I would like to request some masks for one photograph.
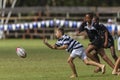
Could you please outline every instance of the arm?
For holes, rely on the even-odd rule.
[[[84,27],[86,24],[86,22],[83,22],[80,26],[78,30],[77,28],[76,35],[78,36],[85,35],[84,28]]]
[[[55,49],[57,47],[54,45],[50,45],[47,41],[47,39],[44,39],[43,41],[46,46],[52,49]]]
[[[104,36],[105,34],[105,38],[104,47],[107,47],[108,41],[108,32],[106,30]]]
[[[65,45],[58,47],[55,45],[50,45],[45,38],[44,41],[43,41],[45,45],[52,49],[56,49],[61,50],[67,49],[68,45]]]
[[[104,31],[105,41],[104,39],[105,43],[104,41],[104,46],[106,49],[108,42],[108,32],[107,28],[103,25],[102,26],[103,29],[102,30]]]
[[[62,45],[64,46],[56,47],[56,49],[61,50],[67,49],[68,45]]]
[[[101,32],[105,34],[101,36],[105,36],[104,37],[103,40],[104,38],[104,43],[103,44],[104,48],[107,48],[108,40],[108,31],[106,27],[102,24],[96,24],[96,28],[101,31],[103,31]],[[101,34],[100,33],[100,35],[101,35]]]
[[[76,32],[76,36],[81,36],[86,35],[85,31],[80,32],[80,31],[77,30]]]

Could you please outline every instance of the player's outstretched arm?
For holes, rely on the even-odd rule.
[[[52,49],[56,49],[61,50],[67,49],[68,45],[65,45],[58,47],[56,45],[52,45],[47,42],[47,39],[44,39],[43,41],[45,45]]]
[[[87,34],[83,31],[82,32],[76,31],[75,37],[76,36],[82,36]]]
[[[43,43],[47,46],[52,49],[55,49],[57,47],[54,45],[52,45],[47,42],[47,39],[43,39]]]

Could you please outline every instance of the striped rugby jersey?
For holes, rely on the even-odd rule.
[[[74,49],[77,49],[82,47],[84,46],[77,41],[73,39],[69,36],[67,35],[63,35],[62,38],[58,39],[55,45],[59,47],[64,45],[68,45],[68,48],[65,50],[71,53]]]

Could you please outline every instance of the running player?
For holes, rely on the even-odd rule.
[[[96,16],[93,17],[93,22],[94,24],[98,24],[100,26],[96,26],[98,27],[98,32],[101,37],[103,41],[103,48],[110,48],[111,54],[113,58],[115,61],[116,63],[117,58],[118,58],[115,52],[114,41],[113,37],[112,36],[108,30],[103,24],[99,24],[99,18]],[[98,61],[96,62],[100,62],[100,60],[97,54],[97,52],[93,54],[95,56]],[[95,73],[96,71],[96,73],[100,71],[100,68],[96,68],[94,71]]]
[[[102,69],[102,73],[105,73],[105,65],[98,63],[97,63],[93,61],[88,60],[84,50],[83,45],[79,43],[79,42],[64,34],[64,32],[63,28],[57,28],[55,34],[57,39],[58,39],[55,45],[51,45],[46,41],[48,40],[44,39],[44,44],[50,48],[53,49],[61,50],[65,50],[66,48],[66,51],[70,53],[70,56],[68,58],[68,62],[73,72],[73,73],[70,77],[70,78],[77,77],[78,76],[76,70],[73,60],[77,57],[81,58],[86,65],[91,65],[100,67]]]
[[[98,31],[98,32],[102,39],[104,44],[103,45],[104,48],[110,48],[111,54],[114,60],[115,61],[116,61],[118,57],[117,56],[115,52],[114,40],[112,36],[106,27],[102,24],[100,24],[99,23],[99,18],[95,16],[94,18],[93,16],[93,20],[94,24],[99,24],[99,26],[97,27],[99,28]]]
[[[86,53],[89,58],[97,62],[99,60],[95,59],[97,58],[95,57],[91,54],[89,53],[93,50],[97,50],[97,51],[104,60],[108,63],[111,68],[114,68],[114,64],[112,62],[107,56],[105,53],[104,48],[103,49],[102,44],[103,44],[101,36],[98,34],[98,27],[96,27],[100,25],[96,24],[93,24],[92,22],[92,18],[93,18],[90,14],[86,14],[85,19],[85,20],[81,25],[79,29],[79,32],[76,34],[79,35],[82,31],[86,31],[90,41],[91,42],[88,46],[86,50]]]

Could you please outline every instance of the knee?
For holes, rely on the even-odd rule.
[[[120,57],[118,59],[120,62]]]
[[[89,65],[88,61],[87,63],[84,64]]]
[[[67,60],[67,63],[73,63],[73,60]]]
[[[103,59],[107,59],[108,57],[105,55],[102,56]]]
[[[87,51],[85,52],[87,57],[90,57],[90,53]]]
[[[87,65],[89,65],[89,61],[87,61],[83,62]]]
[[[90,52],[89,49],[86,49],[85,52],[87,54]]]

